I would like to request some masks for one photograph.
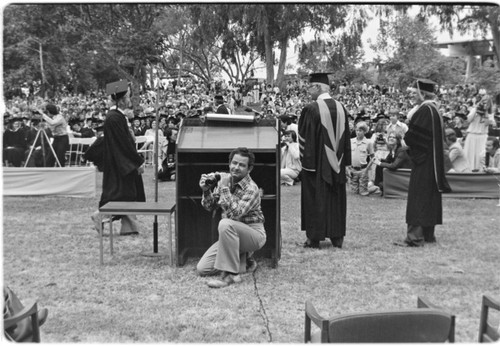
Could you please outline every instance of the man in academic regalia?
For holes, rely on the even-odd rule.
[[[11,124],[9,128],[4,131],[3,136],[3,157],[4,161],[8,161],[10,163],[15,167],[21,167],[22,162],[25,158],[25,153],[27,146],[25,131],[21,129],[22,118],[12,118],[8,121]]]
[[[307,239],[305,243],[300,245],[306,248],[320,248],[320,241],[329,237],[334,247],[341,248],[346,231],[346,185],[347,181],[345,167],[351,164],[350,134],[348,118],[349,114],[341,103],[331,98],[329,81],[327,73],[310,74],[309,93],[314,101],[304,107],[299,118],[298,129],[300,153],[302,165],[301,180],[301,229],[306,232]]]
[[[106,116],[104,124],[104,138],[102,143],[103,149],[103,164],[102,162],[103,174],[102,194],[99,204],[99,208],[110,201],[145,201],[145,193],[141,174],[144,172],[144,158],[137,153],[135,142],[129,129],[127,119],[123,109],[130,108],[130,100],[127,81],[118,81],[107,85],[106,91],[115,103],[110,109]],[[138,226],[135,216],[128,215],[121,218],[121,226],[120,235],[125,235],[138,234]],[[98,211],[92,217],[96,227],[98,227],[100,221]]]
[[[413,165],[410,177],[406,213],[407,235],[403,242],[394,242],[395,246],[416,247],[423,246],[425,242],[432,243],[436,241],[434,230],[436,224],[442,224],[442,193],[451,191],[445,176],[443,147],[444,143],[444,133],[443,122],[434,100],[435,96],[434,89],[436,83],[426,79],[420,79],[415,82],[411,92],[411,96],[416,106],[407,114],[410,119],[409,128],[404,137],[405,142],[409,148],[409,155]]]
[[[218,114],[230,114],[229,110],[228,109],[224,104],[224,100],[222,95],[216,95],[214,99],[215,99],[215,105],[216,109],[215,113]]]

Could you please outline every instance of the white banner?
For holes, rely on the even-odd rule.
[[[96,179],[96,167],[84,167],[40,168],[33,167],[23,168],[3,167],[3,196],[50,196],[48,195],[87,198],[92,198],[96,196],[96,188],[97,184]]]

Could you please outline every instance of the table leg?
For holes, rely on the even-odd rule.
[[[99,213],[99,228],[100,246],[100,264],[103,265],[103,226],[102,217]]]
[[[110,233],[109,238],[110,236],[110,254],[113,255],[113,228],[112,215],[109,215]]]
[[[169,254],[170,266],[174,265],[173,264],[173,260],[172,241],[172,215],[170,212],[168,215],[168,238]]]

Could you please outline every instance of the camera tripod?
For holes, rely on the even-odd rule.
[[[45,140],[51,150],[52,154],[53,154],[58,166],[61,167],[61,165],[57,156],[54,150],[51,142],[49,138],[44,129],[40,127],[37,131],[37,133],[33,142],[33,144],[27,157],[25,163],[24,168],[26,168],[29,161],[34,150],[38,140],[40,137],[40,142],[42,153],[43,161],[44,167],[46,163],[46,159],[45,144],[44,142]]]

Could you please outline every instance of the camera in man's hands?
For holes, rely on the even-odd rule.
[[[205,186],[210,187],[212,187],[216,185],[221,178],[220,174],[216,173],[212,175],[205,179]]]

